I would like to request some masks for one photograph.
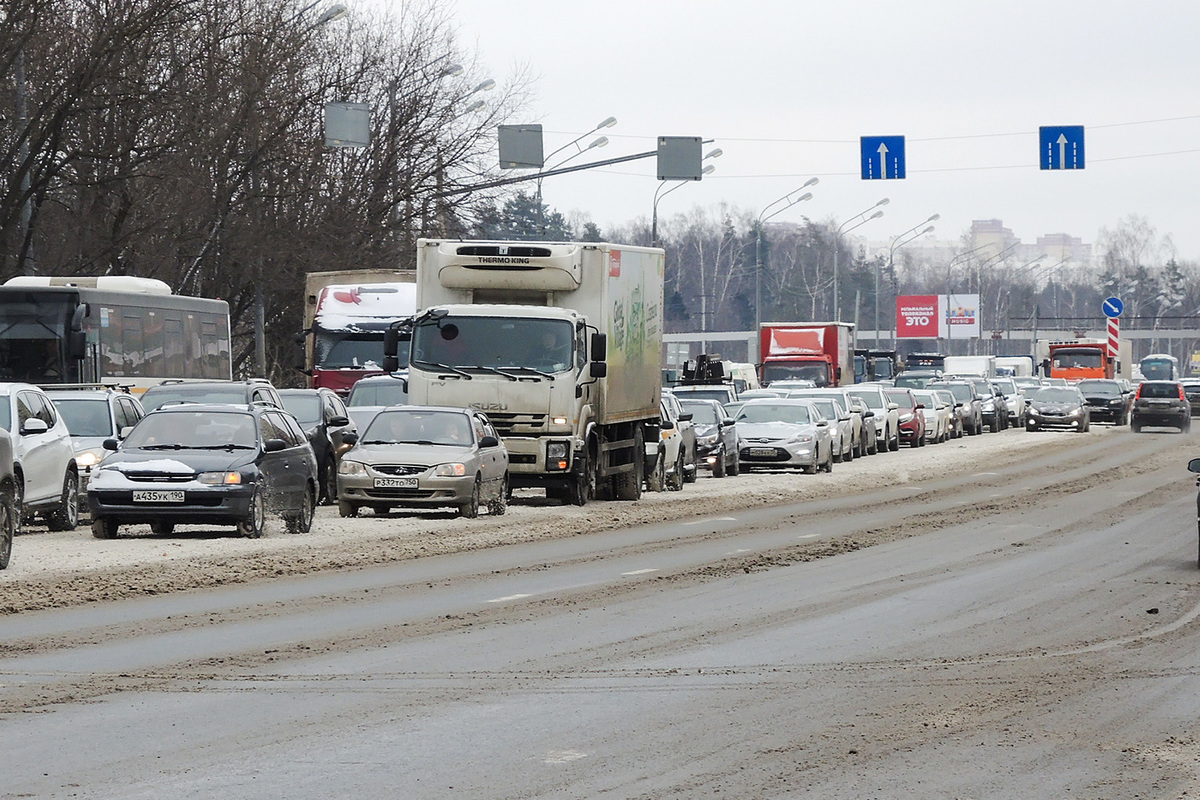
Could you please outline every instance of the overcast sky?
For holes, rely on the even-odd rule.
[[[936,238],[956,240],[975,219],[1000,219],[1027,243],[1046,233],[1068,233],[1094,243],[1099,231],[1134,213],[1146,217],[1159,233],[1172,235],[1180,259],[1200,260],[1200,1],[1180,0],[1135,3],[1104,0],[971,2],[967,0],[741,2],[642,0],[447,0],[465,48],[477,50],[485,71],[501,83],[522,63],[535,74],[535,97],[519,122],[542,122],[547,154],[613,114],[620,122],[604,132],[612,143],[579,158],[579,162],[654,149],[656,135],[703,136],[724,150],[714,174],[668,195],[659,205],[659,218],[724,202],[753,213],[815,176],[814,198],[779,215],[775,220],[847,220],[884,197],[891,198],[884,215],[856,232],[883,241],[939,213]],[[650,215],[657,185],[651,160],[546,179],[543,198],[558,211],[586,211],[602,227]],[[1043,171],[1038,168],[1038,127],[1045,125],[1084,125],[1087,167],[1080,171]],[[907,147],[907,179],[866,181],[860,178],[859,137],[903,134]]]

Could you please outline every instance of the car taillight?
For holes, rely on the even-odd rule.
[[[1179,399],[1184,402],[1186,399],[1183,388],[1181,384],[1178,385],[1179,393]]]

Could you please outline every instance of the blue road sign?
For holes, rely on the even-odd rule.
[[[1062,170],[1085,169],[1084,145],[1084,126],[1041,126],[1040,131],[1040,166],[1042,170]]]
[[[1111,318],[1118,318],[1123,312],[1123,301],[1117,297],[1113,296],[1104,300],[1102,304],[1102,310],[1106,317]]]
[[[904,179],[906,175],[905,154],[905,141],[903,136],[877,136],[873,137],[863,136],[861,140],[861,174],[863,180],[882,179]]]

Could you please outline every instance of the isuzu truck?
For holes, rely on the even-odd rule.
[[[548,496],[581,505],[596,497],[638,500],[645,472],[661,434],[660,417],[664,258],[662,249],[603,243],[555,243],[422,239],[417,242],[417,315],[412,326],[409,365],[409,401],[414,404],[468,407],[484,410],[508,449],[511,487],[545,487]]]
[[[850,385],[855,382],[853,355],[855,347],[855,328],[853,324],[840,322],[797,322],[783,323],[771,322],[760,325],[760,382],[767,387],[773,381],[796,379],[812,380],[818,387],[833,387]]]

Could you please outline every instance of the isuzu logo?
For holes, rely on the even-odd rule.
[[[485,412],[492,411],[505,411],[508,407],[506,403],[500,402],[494,402],[484,403],[472,403],[468,406]]]

